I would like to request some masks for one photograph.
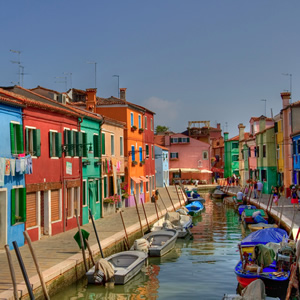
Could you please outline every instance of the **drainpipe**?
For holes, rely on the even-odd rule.
[[[82,209],[83,205],[83,195],[82,191],[83,185],[83,180],[82,163],[82,157],[79,157],[79,169],[80,175],[80,192],[81,190],[80,197],[80,208],[81,212],[79,218],[80,225],[82,225],[82,221],[83,211]],[[81,130],[81,125],[83,121],[84,117],[85,116],[82,116],[78,118],[78,124],[77,128],[78,132]]]
[[[100,170],[99,174],[100,178],[100,189],[101,187],[100,200],[101,210],[102,214],[101,215],[101,219],[103,216],[103,203],[102,199],[103,189],[103,182],[102,169],[103,171],[102,164],[102,126],[105,122],[104,116],[102,116],[102,120],[101,120],[99,125],[100,143]]]

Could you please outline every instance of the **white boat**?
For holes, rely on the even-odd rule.
[[[227,195],[227,194],[222,191],[218,189],[214,189],[216,190],[212,193],[212,197],[214,198],[221,199]]]
[[[112,255],[104,259],[111,263],[114,269],[114,279],[116,285],[122,285],[126,283],[136,275],[140,272],[146,261],[148,257],[147,253],[140,251],[124,251]],[[86,274],[88,279],[88,283],[95,283],[94,275],[95,271],[95,265]]]
[[[190,230],[188,229],[192,227],[192,217],[188,215],[182,215],[176,212],[168,212],[165,216],[164,218],[160,219],[156,222],[154,223],[152,228],[151,231],[157,231],[165,229],[175,229],[178,233],[178,238],[183,238],[188,234],[190,234]]]
[[[188,203],[192,203],[194,201],[199,201],[203,203],[205,202],[205,199],[199,195],[197,198],[189,197],[188,198]]]
[[[149,242],[148,255],[151,257],[160,257],[164,255],[173,249],[175,245],[178,236],[178,232],[173,229],[169,229],[167,230],[153,231],[143,236],[143,239],[147,240]]]

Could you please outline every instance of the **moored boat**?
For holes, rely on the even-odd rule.
[[[137,274],[140,272],[146,261],[148,257],[147,253],[140,251],[124,251],[112,255],[104,259],[107,261],[113,266],[114,272],[114,283],[117,285],[121,285],[125,284]],[[99,284],[101,282],[96,282],[94,274],[95,272],[95,265],[86,273],[88,279],[88,283],[94,284],[97,283]]]
[[[256,207],[257,206],[251,205],[242,205],[244,204],[240,205],[239,204],[238,209],[239,215],[242,215],[242,212],[246,209],[252,209],[250,210],[254,209],[255,211]]]
[[[212,192],[212,196],[213,198],[222,199],[227,195],[226,193],[218,189],[215,189],[213,193]]]
[[[201,213],[204,208],[203,204],[199,201],[193,201],[193,202],[187,205],[186,206],[187,210],[188,208],[188,214],[192,216],[197,216]]]
[[[241,215],[241,218],[244,223],[249,224],[257,223],[255,220],[255,216],[259,215],[258,214],[266,221],[268,221],[268,215],[265,210],[261,209],[251,209],[245,208]]]

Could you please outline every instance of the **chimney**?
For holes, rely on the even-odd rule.
[[[224,141],[227,141],[228,139],[229,132],[228,134],[228,132],[224,132]]]
[[[97,111],[96,110],[96,95],[97,89],[95,88],[89,88],[91,89],[86,89],[87,97],[86,106],[86,110],[93,112]]]
[[[168,132],[163,133],[165,134],[165,136],[164,143],[165,141],[164,146],[170,146],[171,145],[170,142],[170,133]]]
[[[260,132],[264,130],[265,130],[266,126],[266,118],[265,116],[261,116],[259,122],[259,130]]]
[[[240,141],[244,139],[244,133],[245,127],[241,122],[238,126],[239,132],[239,139]]]
[[[291,93],[289,92],[285,92],[281,93],[281,94],[283,109],[284,109],[290,104],[289,101],[290,103]]]
[[[221,124],[219,123],[217,123],[217,129],[220,130],[221,130]]]
[[[126,101],[126,92],[127,88],[120,88],[120,99]]]

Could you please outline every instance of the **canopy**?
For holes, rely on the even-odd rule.
[[[140,183],[142,180],[140,178],[136,177],[131,177],[132,180],[136,183]]]
[[[242,246],[251,246],[259,244],[266,244],[270,242],[279,243],[283,240],[284,237],[288,239],[288,235],[286,231],[282,229],[278,228],[265,228],[267,229],[262,229],[251,233],[244,239],[242,240],[241,245]]]
[[[187,168],[173,168],[169,169],[169,172],[174,172],[174,173],[182,171],[180,172],[184,173],[192,172],[195,173],[200,173],[200,170],[199,169]]]
[[[211,169],[212,172],[224,173],[224,169],[213,167]]]
[[[207,169],[202,169],[201,168],[200,173],[213,173],[213,172]]]
[[[149,179],[145,178],[147,177],[141,176],[140,175],[140,179],[144,182],[149,182]]]

